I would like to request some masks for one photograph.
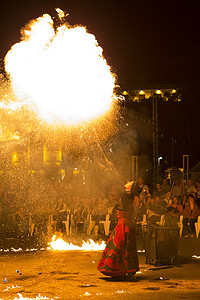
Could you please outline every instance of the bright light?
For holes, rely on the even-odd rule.
[[[177,92],[174,88],[172,91],[172,93],[176,93]]]
[[[23,28],[21,42],[17,43],[11,47],[5,58],[5,67],[6,71],[10,76],[13,89],[18,98],[22,99],[27,103],[38,112],[41,118],[51,123],[60,122],[71,125],[91,120],[103,115],[112,109],[116,97],[114,93],[115,83],[115,77],[103,56],[103,50],[99,45],[94,35],[88,33],[87,29],[82,26],[71,26],[67,24],[63,24],[55,30],[53,25],[53,20],[50,15],[44,14],[43,16],[31,21]],[[57,9],[60,20],[65,16],[63,10]]]
[[[162,93],[159,89],[158,91],[157,89],[156,94],[162,94]]]
[[[128,96],[128,92],[127,91],[123,91],[122,95],[126,96],[127,94]]]
[[[145,95],[145,92],[142,90],[140,90],[139,95]]]
[[[18,157],[17,153],[13,153],[12,156],[12,163],[14,164],[18,162]]]

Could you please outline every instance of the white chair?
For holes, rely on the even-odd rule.
[[[182,236],[183,228],[183,215],[180,215],[179,222],[178,221],[178,226],[180,229],[180,238]]]
[[[70,214],[68,211],[67,217],[68,218],[61,223],[65,224],[66,231],[66,235],[69,236],[70,234]]]
[[[198,238],[199,237],[200,229],[200,217],[199,215],[196,223],[195,223],[196,237]]]
[[[160,226],[164,226],[165,224],[165,215],[161,215],[159,224]]]
[[[145,232],[147,224],[147,215],[145,214],[144,213],[142,221],[140,221],[136,222],[136,226],[140,227],[139,228],[140,230],[141,228],[142,232]]]
[[[56,225],[57,221],[53,219],[53,214],[50,214],[48,224],[49,231],[48,229],[49,232],[54,234],[56,230]]]
[[[90,214],[89,217],[89,223],[87,231],[87,235],[90,235],[94,227],[94,232],[95,236],[98,236],[99,230],[99,225],[95,225],[95,221],[93,220],[92,219],[92,214]],[[99,221],[99,224],[103,224],[104,228],[105,235],[108,236],[109,234],[110,225],[111,221],[109,220],[110,216],[109,214],[106,214],[106,217],[104,221]]]
[[[51,237],[53,232],[52,231],[51,218],[52,218],[51,215],[50,213],[47,224],[47,228],[48,236],[50,236]]]
[[[108,236],[109,234],[110,225],[111,221],[109,220],[110,216],[109,214],[106,214],[106,218],[105,221],[101,221],[98,223],[103,223],[104,227],[105,235]]]
[[[35,228],[35,221],[34,223],[31,213],[29,216],[29,230],[30,236],[32,236]]]
[[[89,222],[87,230],[87,235],[89,236],[91,233],[95,225],[95,221],[92,220],[92,214],[88,214],[87,219],[88,217]]]

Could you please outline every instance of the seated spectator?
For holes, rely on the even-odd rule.
[[[79,221],[82,222],[83,222],[83,229],[81,228],[79,229],[82,229],[84,234],[87,234],[87,230],[89,225],[89,216],[91,213],[91,208],[89,199],[86,195],[83,199],[83,201],[82,205],[83,205],[80,218]]]
[[[181,200],[183,208],[183,209],[188,205],[189,205],[188,197],[185,193],[182,198],[182,202]]]
[[[73,197],[73,201],[71,203],[70,207],[72,214],[75,214],[77,211],[78,207],[80,207],[81,203],[81,199],[79,195],[74,195]]]
[[[53,217],[56,222],[56,231],[59,232],[65,233],[65,226],[63,222],[65,220],[66,220],[67,209],[67,205],[64,202],[62,196],[58,195],[60,196],[57,196],[56,203],[53,209]]]
[[[164,194],[164,201],[166,201],[167,205],[168,205],[172,204],[173,200],[172,202],[171,196],[171,192],[167,192],[169,193]]]
[[[150,223],[155,224],[159,222],[162,214],[163,215],[165,213],[166,203],[164,200],[160,200],[159,197],[155,197],[154,201],[153,199],[153,204],[151,205],[151,209],[150,209],[148,214],[147,219]]]
[[[166,194],[170,192],[171,191],[171,187],[168,183],[168,181],[165,177],[162,182],[161,189],[163,190],[164,194]]]
[[[115,187],[110,187],[108,190],[108,211],[111,212],[112,212],[113,209],[118,202],[119,200],[119,193]]]
[[[197,222],[197,219],[200,214],[200,210],[196,203],[195,202],[194,196],[192,194],[188,196],[189,204],[190,205],[186,206],[182,213],[183,215],[183,236],[187,237],[188,236],[194,237],[195,235],[195,222]]]
[[[153,203],[153,200],[151,196],[148,196],[146,200],[145,206],[146,212],[148,215],[148,210],[151,210],[151,207]]]
[[[149,189],[148,185],[145,184],[143,178],[140,177],[140,179],[139,177],[136,183],[138,184],[141,191],[140,194],[140,199],[142,203],[145,203],[146,201],[146,199],[149,195]]]
[[[95,222],[95,236],[97,236],[99,234],[104,235],[104,227],[102,222],[100,226],[100,221],[105,221],[107,212],[107,207],[105,207],[104,202],[102,198],[103,197],[98,197],[96,206],[94,208],[92,212],[92,218]]]
[[[110,214],[110,218],[109,218],[111,222],[110,225],[110,231],[112,232],[113,230],[116,226],[118,221],[117,215],[118,205],[120,199],[120,195],[117,189],[118,188],[112,187],[108,190],[108,197],[109,201],[108,208],[108,213]]]
[[[8,237],[12,237],[16,236],[16,232],[15,230],[16,226],[14,224],[15,217],[17,210],[17,206],[16,195],[14,192],[10,192],[10,191],[6,193],[5,192],[5,196],[3,200],[2,207],[2,217],[3,235],[4,235]]]
[[[92,212],[93,218],[95,218],[98,224],[98,221],[103,220],[105,220],[105,217],[107,213],[107,206],[106,208],[103,202],[103,199],[100,197],[98,197],[96,206],[94,208]]]
[[[160,201],[162,199],[163,201],[164,197],[164,192],[161,187],[160,183],[157,183],[156,186],[156,188],[153,193],[153,198],[158,197],[159,197]]]
[[[90,206],[91,212],[92,212],[97,203],[97,197],[94,195],[93,194],[90,200]]]
[[[136,222],[141,222],[143,219],[143,215],[147,214],[146,213],[145,205],[141,202],[139,196],[134,196],[133,207],[133,217],[135,222],[138,223]]]
[[[167,207],[170,207],[175,208],[175,209],[179,214],[182,213],[183,209],[183,207],[181,203],[180,205],[177,197],[174,197],[173,200],[172,204],[171,204]]]
[[[167,208],[168,215],[167,213],[166,215],[169,222],[166,224],[170,225],[173,225],[179,221],[180,214],[182,214],[183,208],[183,207],[180,203],[179,205],[178,199],[179,198],[175,197],[174,196],[172,204],[170,204]]]
[[[74,203],[71,207],[73,208],[72,213],[73,217],[71,221],[71,232],[72,234],[83,233],[84,227],[84,219],[85,213],[86,215],[87,207],[85,212],[84,210],[84,217],[83,215],[83,210],[85,209],[84,200],[85,200],[84,198],[80,198],[78,195],[74,197]]]

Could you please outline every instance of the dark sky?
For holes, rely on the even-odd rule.
[[[176,127],[171,121],[172,132],[176,128],[182,128],[182,124],[185,124],[183,138],[178,130],[176,135],[183,141],[179,144],[180,150],[177,154],[180,159],[182,154],[190,154],[193,159],[193,164],[199,161],[199,111],[196,104],[200,102],[199,96],[200,66],[199,54],[200,50],[200,36],[199,38],[200,26],[199,18],[200,12],[200,0],[170,0],[166,1],[120,0],[103,0],[99,1],[93,0],[59,0],[9,1],[4,0],[1,4],[0,15],[0,58],[3,58],[13,44],[20,41],[20,29],[30,20],[41,16],[45,13],[49,14],[53,17],[56,15],[55,8],[59,7],[64,11],[69,14],[68,21],[71,25],[80,24],[86,26],[89,32],[95,35],[99,44],[104,49],[104,55],[118,76],[118,82],[122,89],[131,89],[137,84],[154,84],[181,83],[188,81],[192,82],[194,89],[192,87],[193,95],[187,94],[187,105],[186,109],[188,116],[178,112],[175,118],[177,125]],[[184,120],[179,122],[180,114]]]
[[[183,55],[193,46],[199,45],[199,9],[200,7],[199,0],[163,1],[138,1],[132,0],[126,1],[108,0],[96,1],[64,0],[18,1],[5,1],[1,4],[0,23],[1,28],[0,43],[0,57],[3,58],[12,45],[20,40],[20,29],[30,20],[38,17],[48,12],[52,17],[55,16],[55,8],[58,7],[69,13],[68,22],[73,25],[78,24],[86,26],[90,32],[95,35],[100,45],[104,50],[104,55],[118,75],[120,85],[130,87],[135,84],[154,83],[172,83],[178,80],[176,75],[175,68],[177,61]]]

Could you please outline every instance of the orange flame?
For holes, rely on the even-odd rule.
[[[97,251],[104,250],[106,245],[104,241],[103,240],[101,244],[97,243],[96,243],[91,239],[90,238],[88,242],[83,241],[83,243],[81,247],[77,245],[71,244],[73,243],[68,243],[61,239],[62,238],[57,238],[55,234],[52,238],[52,241],[48,244],[50,245],[50,249],[57,250],[64,250],[62,251],[71,250],[76,250],[93,251]]]

